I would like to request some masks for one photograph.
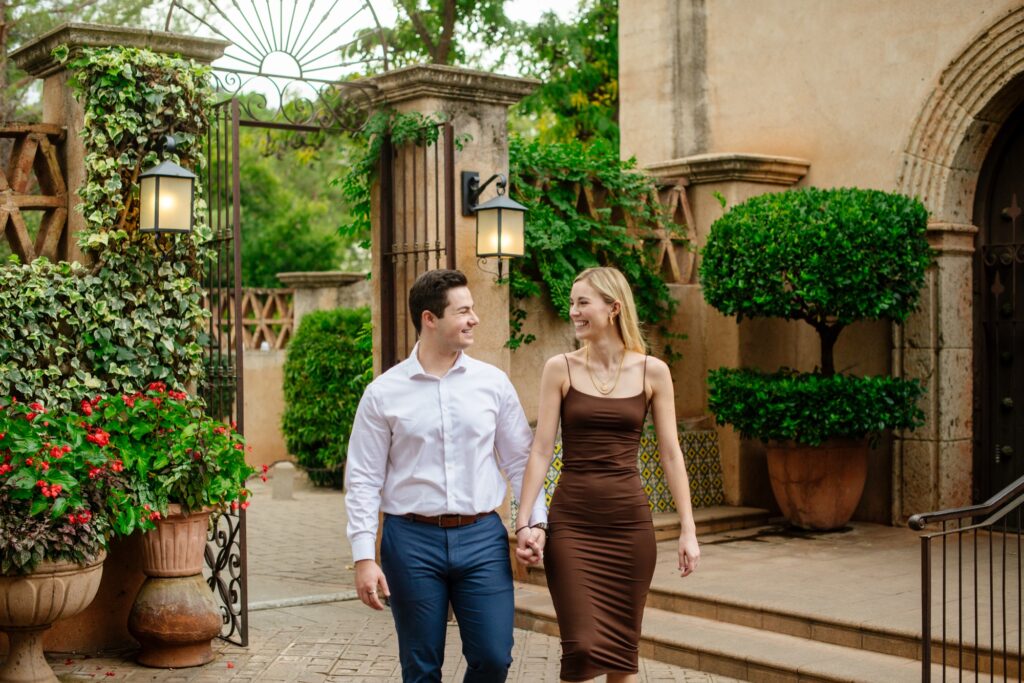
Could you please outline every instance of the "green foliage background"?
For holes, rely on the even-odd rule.
[[[175,157],[182,165],[199,171],[205,162],[199,142],[207,127],[206,112],[211,98],[205,69],[189,61],[130,48],[85,49],[71,60],[73,82],[85,112],[86,181],[79,191],[86,225],[79,235],[80,246],[94,259],[90,267],[39,260],[28,265],[9,261],[0,272],[0,394],[42,401],[51,409],[70,409],[87,393],[131,392],[159,379],[179,388],[199,378],[203,370],[200,337],[205,316],[199,284],[200,269],[209,252],[202,246],[210,237],[201,190],[197,189],[196,226],[191,235],[176,238],[166,259],[157,249],[153,238],[137,231],[138,202],[136,181],[140,170],[156,163],[164,134],[174,133],[180,142]]]
[[[348,439],[359,401],[372,376],[372,339],[369,308],[317,311],[304,315],[295,336],[289,345],[284,370],[284,394],[286,406],[282,422],[288,452],[296,457],[298,463],[307,468],[336,468],[344,463]],[[331,477],[311,472],[311,479],[318,484],[331,483]]]

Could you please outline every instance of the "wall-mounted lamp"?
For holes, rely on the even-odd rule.
[[[192,231],[194,223],[194,198],[196,174],[167,159],[140,174],[140,231],[158,236],[167,233],[188,233]],[[174,150],[176,142],[173,136],[167,135],[164,144],[164,151],[171,154]]]
[[[494,174],[481,185],[479,181],[479,173],[464,170],[461,177],[462,183],[462,205],[463,215],[476,214],[477,233],[476,252],[482,264],[489,258],[497,258],[498,263],[497,275],[500,282],[503,276],[503,264],[506,259],[524,256],[524,217],[528,208],[506,197],[507,180],[502,174]],[[497,197],[482,204],[478,203],[480,195],[489,184],[496,180]]]

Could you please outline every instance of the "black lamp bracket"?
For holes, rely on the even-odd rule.
[[[163,139],[163,151],[168,154],[172,154],[175,152],[177,141],[173,134],[166,134]]]
[[[467,216],[473,215],[473,209],[478,205],[480,196],[486,187],[496,180],[496,189],[498,196],[503,195],[507,187],[507,178],[502,174],[494,174],[481,185],[479,179],[479,173],[474,171],[463,171],[461,175],[462,197],[462,215]]]

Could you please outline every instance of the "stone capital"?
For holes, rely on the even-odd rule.
[[[342,287],[367,280],[367,275],[363,273],[329,271],[327,272],[294,272],[278,273],[276,277],[287,287],[297,289],[333,288]]]
[[[747,182],[789,186],[793,185],[806,175],[810,166],[810,161],[798,158],[757,154],[735,153],[712,153],[691,156],[646,166],[644,170],[655,177],[685,177],[691,185],[725,182]]]
[[[453,100],[509,107],[534,91],[540,82],[534,79],[506,76],[462,68],[438,65],[417,65],[391,71],[358,81],[376,87],[376,94],[373,98],[372,106],[391,105],[417,99],[434,99]]]
[[[975,236],[979,229],[971,224],[943,222],[929,222],[927,229],[927,239],[932,248],[943,254],[973,254],[975,250]]]
[[[66,23],[32,40],[11,53],[10,57],[19,68],[36,77],[43,78],[63,70],[64,66],[52,57],[52,50],[61,45],[67,45],[73,54],[77,48],[123,46],[149,50],[160,53],[177,54],[203,64],[208,64],[220,57],[230,42],[174,33],[116,26],[81,23]]]

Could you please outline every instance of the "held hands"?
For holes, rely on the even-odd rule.
[[[390,593],[385,576],[377,563],[370,559],[356,562],[356,576],[355,583],[358,596],[363,603],[376,610],[383,610],[385,605],[384,601],[390,597]]]
[[[686,577],[695,571],[698,567],[700,556],[700,551],[695,532],[684,531],[680,534],[678,551],[679,563],[679,569],[681,572],[681,577]]]
[[[540,528],[523,527],[518,530],[517,537],[516,559],[522,564],[527,565],[535,565],[540,563],[543,559],[543,550],[546,539],[546,533]]]

